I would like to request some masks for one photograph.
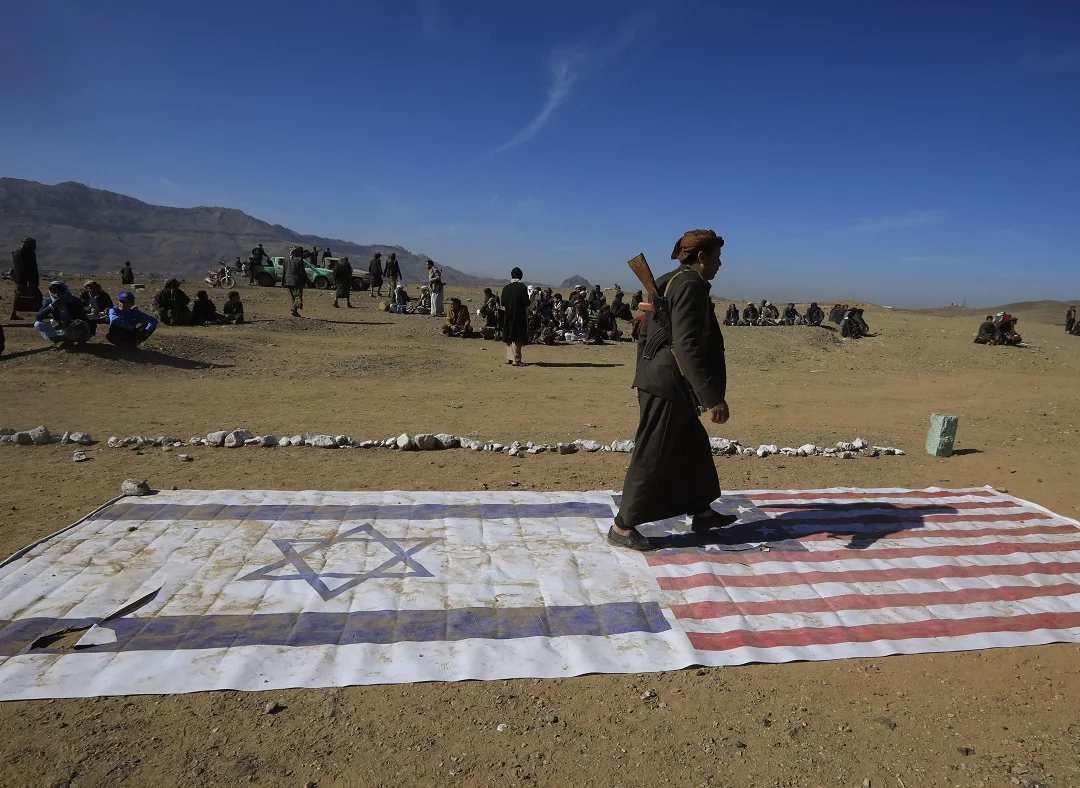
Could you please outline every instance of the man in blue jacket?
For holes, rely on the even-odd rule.
[[[153,333],[159,322],[155,317],[145,314],[135,306],[135,297],[133,293],[125,290],[120,292],[117,297],[118,305],[108,310],[109,330],[105,338],[114,345],[128,347],[134,347],[143,342]]]

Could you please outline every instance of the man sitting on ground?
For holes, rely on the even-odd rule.
[[[223,313],[222,322],[228,324],[244,324],[244,307],[240,295],[238,291],[232,290],[227,295],[227,300],[223,306]]]
[[[1001,317],[1000,321],[997,326],[997,335],[995,344],[1013,346],[1019,346],[1022,342],[1022,337],[1016,332],[1015,327],[1019,319],[1008,313],[1004,313]]]
[[[824,312],[816,302],[812,302],[806,313],[805,318],[807,324],[811,326],[820,326],[824,320],[825,316]]]
[[[133,292],[124,290],[117,295],[118,306],[109,310],[108,316],[109,328],[106,338],[109,342],[117,346],[134,347],[146,340],[154,331],[159,323],[157,319],[144,313],[135,306],[135,297]]]
[[[747,306],[743,309],[741,319],[738,324],[741,326],[751,326],[759,324],[760,314],[756,305],[752,302],[747,302]]]
[[[734,326],[738,325],[740,316],[738,307],[732,303],[727,309],[724,320],[723,325],[728,326]]]
[[[95,323],[107,323],[107,311],[114,306],[111,298],[95,280],[86,281],[81,297],[89,320]]]
[[[450,301],[450,306],[447,312],[446,322],[441,329],[445,336],[467,336],[471,331],[471,325],[470,316],[468,308],[463,305],[460,298],[452,297]]]
[[[779,310],[770,301],[763,299],[760,311],[760,317],[759,324],[765,326],[774,326],[779,324]]]
[[[154,307],[162,323],[169,325],[186,325],[190,323],[191,313],[189,307],[191,299],[180,287],[179,281],[174,278],[167,280],[162,290],[155,296]]]
[[[90,340],[94,333],[95,326],[87,320],[86,310],[82,300],[72,294],[63,282],[53,280],[48,287],[49,299],[38,312],[34,326],[41,334],[44,339],[58,346],[62,344],[69,347],[84,343]]]
[[[987,315],[984,323],[980,325],[978,333],[973,343],[991,345],[996,344],[995,340],[997,334],[997,330],[994,324],[992,315]]]
[[[191,309],[191,323],[196,326],[207,325],[216,325],[220,323],[220,317],[217,311],[216,305],[209,299],[207,291],[201,290],[197,292],[196,297]]]
[[[804,320],[795,307],[794,303],[789,303],[782,314],[780,322],[784,325],[793,326],[802,325]]]
[[[633,314],[630,308],[624,301],[624,293],[621,290],[614,295],[610,308],[611,313],[616,319],[630,321],[633,319]]]
[[[600,308],[596,318],[596,328],[602,338],[607,340],[616,341],[622,336],[622,332],[618,329],[618,325],[614,314],[609,305],[605,305]]]

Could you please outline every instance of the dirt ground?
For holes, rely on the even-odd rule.
[[[563,679],[358,687],[266,693],[222,693],[0,703],[0,786],[320,786],[462,785],[745,786],[1080,786],[1080,651],[1072,644],[1018,649]],[[520,459],[474,452],[406,453],[304,449],[186,450],[196,460],[181,464],[174,452],[106,449],[109,435],[191,435],[242,427],[283,436],[310,431],[378,439],[405,432],[446,432],[507,442],[632,438],[636,424],[632,344],[525,348],[526,367],[508,368],[499,343],[443,338],[436,318],[381,313],[367,293],[354,294],[358,309],[332,309],[332,293],[308,291],[303,319],[290,319],[284,290],[241,287],[251,324],[239,327],[160,328],[141,354],[123,358],[100,339],[80,353],[46,349],[28,320],[4,323],[8,348],[0,363],[0,426],[87,431],[102,442],[90,449],[91,462],[72,464],[70,447],[0,447],[0,553],[6,554],[69,523],[118,494],[124,477],[148,478],[153,487],[362,490],[456,490],[489,489],[583,490],[620,488],[628,457],[620,454],[539,455]],[[908,456],[845,461],[814,458],[717,457],[725,489],[990,485],[1078,518],[1080,340],[1050,322],[1020,321],[1019,330],[1036,348],[992,348],[971,344],[980,318],[871,308],[866,317],[878,336],[848,343],[826,328],[726,328],[732,420],[709,432],[750,444],[829,444],[858,437],[908,450]],[[958,455],[945,459],[929,458],[922,449],[931,412],[959,415]],[[478,301],[479,291],[449,288],[450,294]],[[4,283],[0,312],[10,306],[11,285]],[[276,714],[263,713],[268,700],[285,706]]]

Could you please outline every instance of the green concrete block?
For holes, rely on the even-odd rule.
[[[931,417],[931,423],[926,442],[926,452],[931,455],[941,457],[952,456],[958,423],[958,417],[945,414],[933,413]]]

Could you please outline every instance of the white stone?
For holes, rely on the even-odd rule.
[[[600,443],[594,440],[586,440],[580,439],[573,442],[579,447],[579,448],[587,452],[591,453],[599,451],[601,447]]]
[[[189,462],[193,461],[193,457],[189,455],[185,454],[179,454],[178,459],[182,462]]]
[[[126,496],[140,496],[150,494],[151,490],[146,481],[142,481],[131,479],[126,479],[122,485],[122,494]]]
[[[206,436],[206,445],[214,447],[221,447],[224,445],[226,437],[230,434],[228,431],[221,430],[208,433]]]
[[[123,444],[121,440],[115,436],[111,436],[106,443],[109,448],[120,448]]]
[[[396,445],[399,450],[406,451],[414,451],[418,448],[415,442],[411,436],[403,432],[396,440]]]
[[[84,462],[89,459],[87,455],[82,451],[75,451],[73,454],[73,461],[76,463]]]
[[[283,437],[279,439],[277,445],[281,447],[287,447],[291,445],[291,438],[287,437]]]
[[[633,440],[616,440],[611,443],[610,447],[611,451],[616,452],[628,453],[633,451],[635,445]]]
[[[10,427],[2,427],[0,430],[0,436],[10,436],[15,434],[16,430]]]
[[[15,439],[14,434],[7,434],[3,435],[0,435],[0,443],[15,443]]]
[[[203,445],[205,442],[205,438],[200,436],[194,436],[189,439],[188,443],[191,445]]]
[[[302,446],[304,442],[303,435],[295,435],[290,438],[290,444],[293,446]]]
[[[869,445],[867,441],[861,438],[857,438],[852,444],[854,450],[860,451],[864,449]]]
[[[310,445],[319,448],[331,449],[338,448],[338,444],[333,436],[326,435],[314,435],[310,440]]]
[[[800,456],[812,456],[820,453],[821,449],[817,445],[808,443],[799,447],[799,452]]]
[[[429,434],[423,433],[415,436],[413,440],[417,448],[425,451],[438,450],[443,448],[442,443],[438,440],[434,434]]]
[[[518,457],[524,450],[519,447],[512,447],[508,451],[508,456]]]
[[[253,437],[244,441],[244,445],[261,445],[261,441],[259,437]]]
[[[334,437],[335,442],[338,447],[342,447],[346,446],[351,445],[351,441],[349,437],[344,435],[339,435]]]
[[[506,448],[501,444],[494,442],[490,442],[486,447],[488,451],[501,452]]]
[[[265,435],[258,438],[258,443],[265,447],[273,447],[277,446],[279,442],[276,436],[272,435]]]
[[[51,435],[48,429],[43,426],[39,426],[32,429],[28,432],[31,441],[33,445],[48,445],[51,441]]]
[[[239,429],[228,433],[224,441],[224,447],[229,448],[234,448],[243,446],[249,440],[255,437],[249,430],[243,429]]]
[[[446,450],[460,447],[462,444],[462,440],[450,434],[445,433],[435,434],[435,436]]]
[[[790,447],[782,447],[779,452],[781,454],[785,456],[798,456],[799,454],[798,450]]]
[[[839,456],[844,459],[852,459],[856,458],[860,456],[857,451],[848,450],[841,452]]]
[[[559,443],[557,446],[558,454],[565,455],[576,453],[578,451],[578,447],[572,443]]]
[[[70,432],[64,432],[62,436],[59,437],[58,442],[63,445],[70,443]]]
[[[836,447],[841,451],[851,451],[855,449],[854,444],[847,442],[837,442]]]

